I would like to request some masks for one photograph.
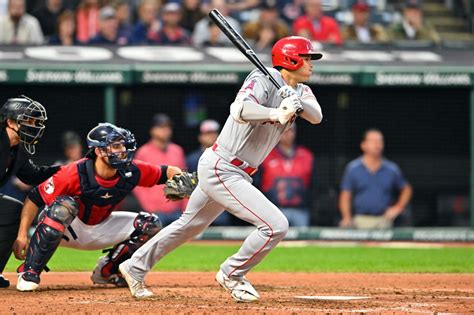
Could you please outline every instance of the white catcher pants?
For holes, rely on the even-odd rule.
[[[77,217],[72,221],[71,226],[66,229],[64,234],[65,238],[61,241],[60,246],[85,250],[95,250],[102,249],[113,246],[128,239],[135,229],[133,225],[135,218],[138,214],[132,212],[118,211],[116,212],[112,212],[111,215],[102,222],[96,225],[88,225],[84,223]]]
[[[237,217],[250,223],[257,227],[245,240],[238,252],[223,262],[220,268],[227,276],[239,278],[245,275],[250,269],[261,261],[284,237],[288,230],[288,221],[279,209],[272,203],[256,188],[251,184],[252,178],[239,168],[229,163],[227,159],[219,155],[210,149],[206,149],[200,160],[198,168],[199,184],[191,196],[186,209],[180,218],[162,230],[136,251],[133,255],[125,264],[130,274],[137,280],[143,280],[145,276],[160,259],[175,248],[196,236],[209,226],[217,216],[226,210]]]

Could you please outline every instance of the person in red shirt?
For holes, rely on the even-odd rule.
[[[296,135],[296,126],[294,123],[292,128],[284,132],[278,146],[272,150],[261,166],[259,181],[261,190],[269,200],[279,207],[287,218],[291,226],[296,226],[305,227],[310,226],[311,188],[314,183],[314,158],[312,153],[307,149],[301,146],[296,146],[294,142]]]
[[[82,0],[77,9],[76,14],[76,34],[77,40],[81,43],[86,43],[95,36],[96,36],[99,31],[99,13],[100,9],[99,0]]]
[[[179,167],[151,164],[133,159],[136,147],[136,142],[132,132],[108,123],[103,123],[93,128],[87,135],[87,141],[90,149],[85,158],[61,167],[57,173],[31,191],[22,210],[20,228],[13,248],[16,258],[26,260],[18,269],[19,275],[17,285],[18,291],[34,291],[39,287],[41,273],[59,245],[84,250],[96,250],[113,246],[109,254],[100,258],[91,278],[93,283],[112,284],[119,286],[126,286],[124,279],[118,274],[118,265],[133,254],[141,246],[161,229],[160,220],[153,214],[120,211],[112,212],[115,208],[132,189],[137,186],[149,187],[165,183],[167,179],[182,172]],[[40,207],[45,207],[40,214],[38,224],[29,244],[27,244],[27,232]]]
[[[330,43],[340,45],[343,43],[338,24],[337,24],[336,20],[328,16],[324,16],[321,6],[321,0],[306,0],[304,8],[306,15],[300,17],[293,22],[293,34],[299,36],[305,37],[313,40],[325,43]]]
[[[171,142],[172,132],[172,121],[166,114],[158,113],[153,116],[152,126],[150,130],[150,134],[151,138],[149,142],[140,147],[137,151],[136,158],[145,162],[157,165],[162,164],[172,164],[182,169],[186,169],[186,161],[184,151],[179,145]],[[157,214],[162,222],[163,226],[166,226],[180,217],[186,206],[186,200],[174,201],[168,201],[163,192],[164,186],[155,186],[151,187],[136,187],[133,192],[143,209],[148,212]]]

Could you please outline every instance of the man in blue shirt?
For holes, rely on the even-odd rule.
[[[369,129],[364,134],[361,144],[362,156],[350,162],[346,168],[341,185],[341,193],[339,199],[339,206],[342,218],[339,227],[350,227],[370,229],[377,228],[391,228],[394,221],[404,210],[412,195],[412,189],[403,176],[398,166],[394,163],[383,158],[384,140],[381,131],[374,129]]]
[[[122,45],[127,44],[128,39],[119,37],[119,32],[118,34],[119,27],[118,20],[116,14],[116,10],[109,6],[105,6],[100,10],[99,17],[99,33],[88,42],[88,44],[95,45]]]

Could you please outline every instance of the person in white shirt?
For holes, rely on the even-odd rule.
[[[10,0],[8,4],[8,14],[0,17],[0,44],[40,44],[44,43],[44,37],[38,20],[25,12],[25,0]]]

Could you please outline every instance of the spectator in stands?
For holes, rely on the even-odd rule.
[[[55,34],[57,30],[57,23],[59,15],[63,12],[63,0],[47,0],[46,3],[33,13],[33,14],[38,20],[41,26],[42,31],[45,37],[49,37]]]
[[[412,193],[412,189],[405,179],[397,165],[383,157],[384,140],[381,132],[376,129],[369,129],[364,134],[361,144],[362,156],[350,162],[347,166],[342,180],[339,201],[339,206],[342,218],[340,227],[373,228],[391,228],[394,221],[404,210],[410,200]]]
[[[220,124],[214,120],[209,119],[203,121],[200,125],[200,134],[198,135],[198,139],[200,146],[200,148],[190,153],[186,158],[186,162],[189,172],[193,172],[197,171],[198,161],[205,149],[211,147],[215,142],[218,136],[220,128]],[[211,225],[218,226],[226,226],[231,225],[232,219],[231,215],[225,211],[217,217]]]
[[[292,25],[295,20],[304,14],[303,8],[304,0],[279,0],[281,1],[277,1],[278,9],[282,18],[288,25]]]
[[[191,44],[191,38],[189,32],[180,26],[181,16],[182,18],[181,10],[181,6],[177,3],[171,2],[164,5],[161,13],[162,27],[157,33],[153,35],[153,40],[155,43],[167,45],[186,44]]]
[[[0,17],[3,16],[7,15],[8,13],[8,6],[9,0],[0,0]]]
[[[214,42],[213,46],[231,46],[232,44],[225,35],[221,32],[219,32],[219,38],[217,42],[213,39],[210,38],[211,32],[215,32],[215,28],[210,27],[209,21],[210,21],[208,17],[205,17],[197,23],[192,36],[192,41],[195,46],[202,46],[209,43]],[[223,16],[225,16],[230,25],[238,32],[240,33],[241,29],[238,21],[228,15],[228,9],[225,0],[212,0],[211,7],[219,10]],[[215,35],[215,33],[212,34]]]
[[[321,0],[306,0],[304,7],[306,14],[297,19],[293,24],[293,33],[296,35],[301,36],[324,43],[330,43],[339,45],[342,44],[342,39],[337,22],[332,17],[326,16],[323,13],[321,5]]]
[[[67,131],[62,134],[62,138],[63,158],[59,160],[54,163],[56,165],[65,165],[78,160],[83,157],[83,147],[81,138],[76,132],[72,131]]]
[[[244,37],[253,41],[255,50],[260,51],[265,49],[269,49],[281,38],[289,36],[289,31],[286,23],[279,19],[279,16],[276,5],[275,5],[268,1],[263,1],[261,7],[259,19],[248,22],[243,26],[243,33]]]
[[[342,34],[344,41],[355,41],[366,44],[369,43],[384,43],[388,41],[388,37],[382,25],[376,23],[372,24],[369,20],[370,14],[370,8],[368,4],[363,0],[359,0],[353,4],[352,9],[353,16],[354,20],[352,25],[345,26],[342,30]]]
[[[73,12],[66,10],[58,18],[57,33],[50,37],[48,43],[52,45],[59,45],[68,46],[80,44],[79,43],[76,38],[75,33],[75,17]]]
[[[262,0],[226,0],[227,6],[229,11],[229,15],[236,19],[240,23],[244,23],[255,19],[258,15],[258,7],[261,1]]]
[[[139,148],[135,158],[155,165],[175,165],[182,169],[186,169],[185,157],[183,149],[178,145],[171,142],[172,134],[172,120],[165,114],[160,113],[153,116],[153,123],[150,132],[151,140]],[[186,201],[168,201],[163,194],[164,185],[157,185],[150,188],[138,187],[134,189],[134,194],[143,209],[148,212],[155,213],[159,216],[164,226],[165,226],[177,219],[185,208]]]
[[[155,36],[157,32],[161,29],[162,25],[158,18],[158,14],[159,6],[157,0],[141,0],[138,10],[139,16],[139,21],[135,25],[133,29],[132,34],[131,43],[138,44],[142,44],[151,43],[155,42]]]
[[[182,18],[180,24],[186,30],[191,34],[194,30],[196,23],[206,16],[204,12],[201,9],[201,0],[183,0],[182,5],[183,3],[182,12]]]
[[[130,22],[130,5],[128,1],[124,0],[117,0],[112,3],[112,7],[116,10],[116,16],[118,23],[118,43],[122,45],[128,42],[132,35],[132,30],[133,28]]]
[[[74,12],[78,7],[81,1],[82,0],[65,0],[67,1],[63,2],[63,8],[67,10],[70,10]]]
[[[40,9],[45,6],[48,0],[26,0],[26,11],[29,12],[34,12]],[[69,10],[75,12],[75,11],[79,5],[82,0],[62,0],[62,9],[65,10]],[[2,2],[7,2],[10,0],[0,0],[0,7]],[[0,10],[1,11],[1,7]],[[1,16],[1,12],[0,13]]]
[[[77,33],[77,40],[82,43],[87,43],[91,39],[96,36],[99,31],[99,13],[100,9],[99,0],[82,0],[80,4],[77,9],[76,15],[77,23],[76,21]]]
[[[307,149],[302,146],[295,145],[296,131],[296,126],[294,123],[291,128],[284,132],[277,147],[272,150],[260,167],[259,182],[261,190],[267,197],[271,201],[285,214],[291,226],[302,226],[306,227],[310,225],[310,211],[312,198],[311,194],[315,171],[313,154]]]
[[[423,13],[421,9],[421,5],[420,0],[408,0],[403,9],[403,18],[401,22],[392,26],[390,30],[390,35],[392,40],[421,40],[435,43],[439,43],[440,39],[439,35],[431,24],[423,20]]]
[[[213,22],[211,20],[207,20],[208,22],[208,36],[207,40],[203,43],[202,42],[202,46],[207,47],[221,47],[230,46],[232,45],[230,41],[221,41],[221,33],[222,33],[218,26]]]
[[[128,40],[126,38],[121,40],[124,41],[119,43],[118,30],[118,22],[115,9],[110,6],[106,6],[101,8],[100,12],[99,33],[89,41],[89,44],[96,45],[119,44],[126,44]]]
[[[8,7],[8,15],[0,17],[0,44],[40,44],[44,43],[44,37],[38,20],[25,12],[25,0],[10,0]]]
[[[220,128],[220,124],[214,120],[209,119],[203,121],[200,125],[200,132],[198,136],[198,141],[200,145],[199,149],[192,152],[186,157],[186,162],[189,172],[193,172],[197,171],[197,167],[199,159],[206,148],[211,147],[215,142],[218,136]]]

